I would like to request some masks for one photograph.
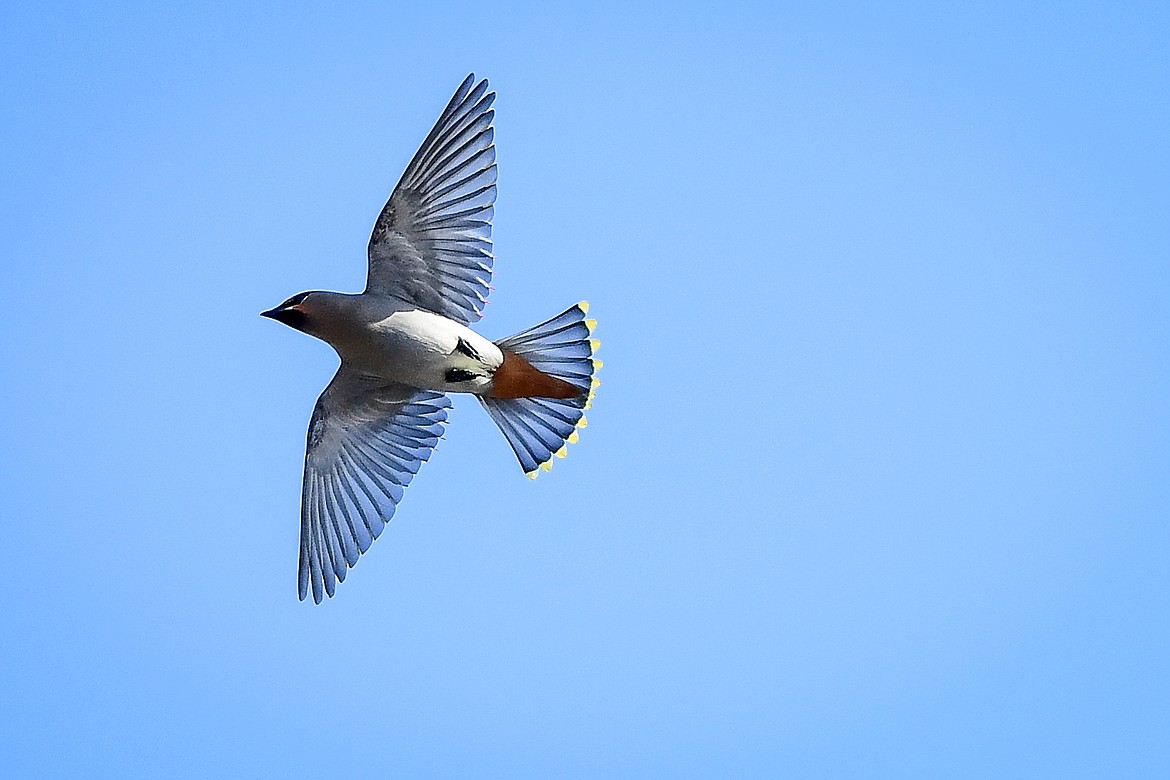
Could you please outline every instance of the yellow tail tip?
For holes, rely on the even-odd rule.
[[[583,300],[577,303],[577,307],[583,314],[587,314],[589,309],[589,305],[588,301]]]

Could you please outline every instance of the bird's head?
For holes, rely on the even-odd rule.
[[[360,331],[362,323],[361,304],[362,296],[335,292],[319,291],[309,291],[294,295],[275,308],[261,312],[261,316],[277,320],[292,328],[325,341],[336,347],[354,336],[355,331]]]

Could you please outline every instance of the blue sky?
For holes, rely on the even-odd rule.
[[[1163,4],[869,4],[682,10],[665,5],[387,7],[46,5],[0,11],[0,228],[3,232],[1,517],[8,555],[0,573],[0,773],[15,777],[418,776],[1150,777],[1170,773],[1170,403],[1170,15]],[[459,81],[473,70],[497,89],[496,290],[480,331],[497,339],[588,298],[602,338],[603,384],[582,441],[535,483],[525,479],[502,437],[472,399],[456,398],[449,432],[407,493],[394,522],[325,605],[296,601],[297,506],[307,416],[336,365],[329,348],[257,315],[301,289],[360,290],[368,231],[403,167]]]

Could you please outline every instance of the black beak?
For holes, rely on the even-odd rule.
[[[300,330],[304,330],[306,319],[305,314],[300,310],[294,306],[291,307],[280,306],[267,311],[261,312],[261,316],[275,320],[295,329]]]

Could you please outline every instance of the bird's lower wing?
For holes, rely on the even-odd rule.
[[[432,451],[442,433],[450,402],[444,395],[386,382],[351,370],[343,365],[317,401],[308,431],[302,495],[298,593],[303,600],[311,589],[314,601],[320,603],[324,594],[334,596],[335,588],[392,517],[405,488]]]

